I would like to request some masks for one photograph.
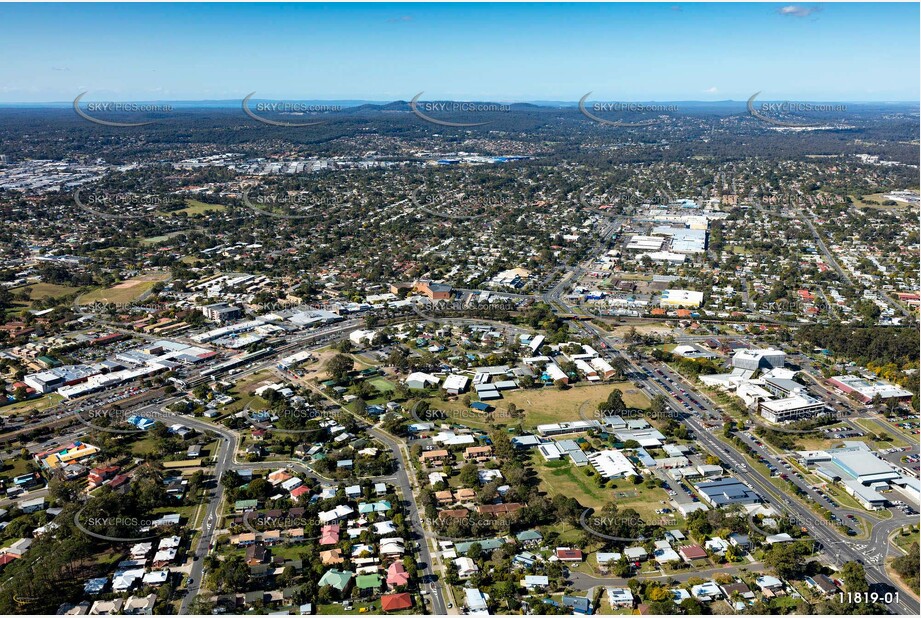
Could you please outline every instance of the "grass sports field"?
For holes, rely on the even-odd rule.
[[[108,288],[94,290],[83,295],[78,300],[79,304],[106,303],[123,304],[135,301],[151,290],[156,283],[167,280],[170,275],[166,272],[157,272],[142,275],[127,280]]]
[[[570,388],[562,391],[555,387],[547,387],[539,389],[520,389],[502,392],[502,399],[488,402],[496,411],[491,422],[477,413],[472,413],[464,404],[461,398],[444,402],[434,398],[429,399],[430,409],[443,410],[457,422],[475,427],[502,425],[516,425],[520,422],[505,414],[511,404],[524,413],[521,423],[524,428],[532,428],[542,424],[592,419],[599,403],[605,401],[614,388],[621,390],[623,400],[628,407],[644,409],[649,407],[650,401],[644,393],[629,382],[615,382],[606,384]]]

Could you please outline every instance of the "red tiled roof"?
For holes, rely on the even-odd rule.
[[[581,550],[577,549],[557,549],[556,553],[558,558],[562,560],[583,560],[583,554]]]
[[[706,558],[708,553],[699,545],[687,545],[689,546],[684,546],[679,549],[679,553],[687,559],[692,560]]]
[[[412,600],[409,593],[399,593],[397,594],[382,595],[381,600],[381,607],[382,611],[398,611],[412,607]]]

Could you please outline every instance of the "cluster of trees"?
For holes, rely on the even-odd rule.
[[[4,568],[4,580],[0,589],[0,614],[54,614],[62,603],[83,597],[82,586],[87,578],[109,574],[105,571],[113,561],[99,559],[117,549],[113,544],[83,533],[75,523],[75,517],[87,529],[96,534],[128,538],[145,536],[143,530],[155,509],[169,504],[169,498],[165,492],[160,471],[150,466],[142,466],[135,471],[132,482],[124,493],[115,493],[105,486],[84,504],[80,500],[83,494],[80,483],[55,480],[49,486],[49,502],[64,509],[56,519],[54,533],[35,538],[29,552]],[[36,526],[47,522],[47,513],[24,514],[13,508],[6,531],[25,536]],[[171,583],[158,590],[158,603],[167,599],[174,589]],[[181,527],[161,530],[165,534],[185,534]],[[157,613],[165,613],[163,605],[158,605]]]
[[[870,327],[839,324],[826,325],[806,325],[799,330],[799,339],[809,345],[830,350],[836,356],[843,357],[863,365],[874,363],[882,365],[893,363],[903,369],[918,368],[918,343],[917,330],[912,328]]]
[[[685,375],[694,378],[702,374],[714,374],[726,372],[724,367],[710,359],[700,358],[693,359],[674,355],[663,350],[655,349],[651,354],[653,358],[659,361],[669,363],[676,367],[678,371]]]
[[[919,566],[919,556],[921,553],[918,542],[914,542],[908,547],[907,554],[896,559],[892,564],[893,568],[899,575],[913,590],[918,591],[921,584],[921,566]]]
[[[755,433],[776,447],[786,450],[795,450],[799,448],[797,442],[799,439],[816,437],[820,428],[824,426],[836,424],[837,420],[831,417],[818,417],[811,419],[805,419],[789,423],[786,428],[810,433],[791,433],[784,431],[778,431],[767,427],[759,426],[755,428]],[[813,428],[816,432],[812,433]]]

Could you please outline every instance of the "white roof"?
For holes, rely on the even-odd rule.
[[[321,512],[317,515],[322,523],[328,523],[345,517],[354,512],[354,509],[346,505],[338,505],[333,509]]]
[[[177,552],[177,548],[169,548],[157,551],[154,557],[154,562],[167,562],[171,561],[176,558]]]
[[[805,395],[800,394],[781,399],[765,401],[761,403],[762,407],[773,412],[779,412],[795,410],[810,407],[819,404],[821,401]]]
[[[442,385],[445,390],[460,390],[466,388],[469,379],[465,376],[453,374],[446,377]]]
[[[626,456],[618,450],[614,449],[609,449],[590,454],[588,457],[589,461],[599,474],[606,478],[624,475],[625,476],[634,475],[637,473],[635,468]]]
[[[422,372],[413,372],[407,376],[406,381],[407,383],[411,381],[426,382],[430,384],[436,384],[439,382],[438,378],[430,374]]]
[[[626,588],[607,587],[606,591],[611,604],[632,602],[634,597],[630,589]]]
[[[145,574],[142,581],[146,584],[151,584],[166,583],[170,573],[169,569],[164,569],[162,570],[156,570],[149,573]]]

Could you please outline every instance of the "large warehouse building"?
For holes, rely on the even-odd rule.
[[[698,308],[703,302],[703,293],[698,291],[684,290],[674,290],[670,289],[661,291],[660,306],[665,307],[681,307]]]
[[[783,368],[785,363],[786,355],[784,351],[769,348],[767,349],[745,349],[739,350],[733,355],[732,362],[733,367],[754,371],[760,369]]]
[[[858,376],[843,375],[830,378],[827,382],[849,395],[853,395],[865,403],[870,403],[877,395],[881,399],[892,399],[907,400],[912,397],[911,392],[883,381],[877,381],[871,382]]]
[[[747,505],[759,503],[763,500],[758,494],[745,484],[731,477],[728,477],[720,480],[696,484],[695,488],[704,495],[705,500],[712,506],[717,508],[726,505],[738,504]]]
[[[790,397],[761,401],[759,405],[759,413],[768,421],[779,423],[812,417],[824,411],[824,403],[820,400],[814,398],[800,391]]]
[[[884,507],[888,499],[878,492],[896,488],[918,501],[918,482],[916,478],[904,476],[889,463],[875,455],[866,443],[859,441],[846,441],[843,447],[821,451],[798,452],[800,460],[807,465],[816,465],[815,471],[818,476],[832,482],[839,482],[848,493],[868,509],[878,509]]]

